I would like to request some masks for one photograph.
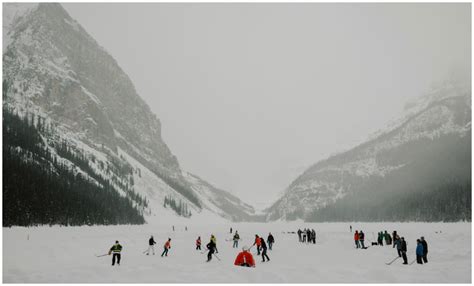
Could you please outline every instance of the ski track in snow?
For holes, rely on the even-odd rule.
[[[424,235],[429,245],[428,264],[405,266],[400,258],[388,267],[385,263],[396,257],[396,250],[389,246],[372,246],[365,250],[354,249],[353,234],[349,232],[349,223],[323,223],[313,224],[297,222],[287,223],[223,223],[189,220],[186,226],[182,221],[175,224],[176,231],[172,232],[173,221],[137,226],[47,227],[16,227],[3,229],[3,267],[4,283],[20,282],[25,283],[71,283],[105,282],[112,283],[188,282],[199,283],[213,282],[230,283],[271,283],[286,282],[301,283],[344,282],[415,283],[427,282],[436,283],[471,283],[471,223],[351,223],[354,230],[362,229],[366,234],[366,246],[373,240],[372,232],[397,230],[408,241],[408,262],[415,260],[416,239]],[[276,239],[273,251],[269,251],[270,262],[261,264],[261,257],[257,257],[252,249],[257,264],[255,268],[236,267],[232,264],[239,250],[232,248],[229,231],[231,226],[240,233],[242,239],[239,248],[244,245],[251,246],[256,233],[266,238],[270,230]],[[206,255],[195,250],[195,240],[199,234],[205,246],[211,234],[216,234],[220,261],[214,259],[209,263],[205,263]],[[317,245],[299,244],[297,235],[285,233],[305,227],[314,228],[317,232]],[[108,251],[116,239],[124,246],[121,266],[111,267],[111,256],[95,257]],[[157,242],[155,255],[146,256],[142,252],[148,248],[148,238],[152,234]],[[173,238],[168,258],[160,258],[162,247],[168,237]],[[187,225],[188,231],[183,230]]]

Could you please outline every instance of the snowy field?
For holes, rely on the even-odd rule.
[[[366,233],[367,245],[373,240],[373,233],[383,230],[390,232],[397,230],[408,242],[408,262],[415,259],[416,238],[424,235],[429,245],[428,265],[402,265],[401,258],[389,266],[384,264],[396,257],[396,251],[390,246],[373,246],[365,250],[355,249],[348,223],[326,223],[318,224],[296,223],[277,223],[261,224],[257,223],[196,225],[189,220],[188,231],[184,231],[185,224],[176,224],[174,233],[169,225],[120,226],[100,227],[66,227],[3,228],[3,282],[45,283],[50,282],[112,282],[132,283],[139,282],[192,282],[196,283],[217,282],[227,283],[248,282],[314,282],[387,282],[437,283],[444,282],[471,283],[471,223],[353,223],[353,229],[361,229]],[[265,237],[272,231],[276,241],[273,251],[269,251],[270,262],[261,263],[261,257],[256,257],[256,268],[235,267],[233,263],[238,251],[232,248],[229,231],[230,226],[239,231],[242,240],[240,245],[252,245],[255,233]],[[216,235],[220,261],[214,258],[210,263],[205,263],[206,255],[195,250],[195,239],[200,235],[205,246],[211,233]],[[300,244],[296,234],[287,234],[288,231],[296,231],[298,227],[313,227],[317,233],[317,245]],[[111,267],[111,256],[99,257],[94,256],[106,253],[115,241],[119,240],[123,247],[121,266]],[[149,235],[154,235],[157,242],[156,255],[147,256],[142,253],[147,247]],[[172,238],[172,246],[168,257],[161,258],[162,245],[168,237]]]

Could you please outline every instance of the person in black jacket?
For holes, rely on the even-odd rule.
[[[208,262],[212,260],[212,256],[214,253],[216,249],[216,245],[212,239],[212,237],[210,241],[206,246],[208,250],[207,261]]]
[[[262,262],[265,262],[265,259],[266,257],[269,262],[270,260],[267,254],[267,246],[264,239],[263,238],[262,236],[261,242],[262,258]]]
[[[403,236],[401,239],[401,247],[402,257],[404,261],[403,265],[404,264],[408,264],[408,261],[406,253],[407,251],[407,244]]]
[[[270,232],[267,239],[268,245],[269,250],[272,250],[272,246],[274,242],[274,238],[272,234]]]
[[[364,249],[366,248],[364,244],[365,236],[365,235],[362,230],[360,230],[359,235],[359,241],[361,244],[361,248]]]
[[[428,262],[427,258],[428,248],[427,243],[423,236],[421,238],[421,243],[423,247],[423,253],[422,258],[424,263],[427,263]]]
[[[155,255],[155,251],[154,246],[156,243],[154,240],[153,236],[151,236],[149,240],[149,246],[146,252],[146,255],[149,255],[150,251],[151,250],[153,254],[154,255]]]

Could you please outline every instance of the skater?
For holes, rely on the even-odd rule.
[[[156,243],[154,240],[153,236],[151,236],[149,240],[149,246],[146,252],[146,255],[149,255],[150,251],[151,250],[153,254],[154,255],[155,255],[155,251],[154,246]]]
[[[188,230],[186,225],[185,227],[185,231],[187,231]]]
[[[352,225],[350,225],[350,231],[352,234]]]
[[[161,253],[161,257],[166,256],[167,256],[168,252],[168,251],[171,247],[171,238],[168,238],[168,240],[165,244],[164,246],[164,250],[162,254]]]
[[[239,253],[235,260],[234,265],[238,266],[249,267],[255,267],[255,261],[251,253],[249,252],[247,247],[243,247],[242,250],[243,251]]]
[[[231,235],[233,231],[232,227],[231,226],[230,231]]]
[[[362,249],[366,249],[365,244],[364,246],[365,235],[362,230],[360,230],[359,235],[359,239],[361,246]]]
[[[175,230],[175,228],[173,224],[172,229],[174,232]]]
[[[201,250],[201,240],[200,236],[199,236],[196,241],[196,250]]]
[[[427,263],[428,262],[427,258],[428,248],[427,243],[423,236],[421,238],[421,243],[423,247],[423,254],[422,258],[424,263]]]
[[[302,233],[301,229],[298,229],[298,230],[297,234],[298,232],[299,242],[302,242]]]
[[[423,264],[422,258],[424,253],[423,246],[420,239],[417,239],[416,256],[416,260],[418,264]]]
[[[120,245],[118,239],[113,246],[110,249],[108,254],[110,255],[113,254],[112,259],[112,266],[116,265],[115,264],[115,261],[117,261],[117,265],[120,265],[121,255],[122,246]]]
[[[359,239],[359,234],[357,230],[356,230],[354,234],[354,239],[356,246],[356,248],[360,248]]]
[[[274,242],[274,238],[272,234],[270,232],[267,239],[268,245],[269,250],[272,250],[272,246]]]
[[[396,247],[397,251],[399,257],[402,257],[401,246],[401,240],[399,236],[398,238],[398,234],[395,238],[394,242],[393,247]]]
[[[233,237],[233,248],[238,248],[238,242],[240,239],[240,237],[237,230],[236,231]]]
[[[215,236],[212,234],[211,235],[211,240],[212,240],[214,244],[215,252],[218,253],[217,245],[217,241]]]
[[[255,241],[253,245],[251,246],[256,245],[257,247],[257,255],[261,255],[260,254],[261,240],[259,236],[257,235],[255,235]]]
[[[214,240],[212,239],[213,235],[212,234],[210,241],[206,246],[208,250],[207,261],[208,262],[212,260],[212,256],[214,253],[216,249],[216,246]]]
[[[313,228],[311,233],[312,239],[312,243],[315,244],[316,244],[316,233],[314,229]]]
[[[265,258],[267,258],[267,261],[271,261],[270,260],[267,254],[267,246],[264,239],[262,238],[260,238],[262,253],[262,262],[265,262]]]
[[[402,255],[404,262],[403,264],[408,264],[408,261],[406,253],[407,251],[407,245],[405,240],[403,236],[401,239],[401,249]]]

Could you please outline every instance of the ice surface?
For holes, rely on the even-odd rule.
[[[402,265],[400,259],[388,267],[385,263],[396,257],[396,251],[390,246],[372,246],[365,250],[355,249],[352,235],[349,231],[349,223],[326,223],[316,224],[294,223],[243,223],[239,224],[210,222],[206,220],[191,220],[185,225],[183,220],[168,220],[141,226],[120,226],[3,228],[3,282],[129,282],[192,282],[196,283],[217,282],[227,283],[248,282],[385,282],[430,283],[451,282],[471,283],[471,223],[352,223],[353,229],[363,229],[366,234],[366,244],[373,240],[373,233],[384,230],[391,232],[396,229],[408,242],[408,258],[410,263],[414,258],[416,239],[423,235],[429,244],[428,265]],[[230,226],[239,231],[242,239],[241,245],[252,245],[255,233],[266,237],[271,230],[276,240],[273,251],[269,251],[270,262],[262,263],[260,257],[256,257],[256,268],[245,268],[232,266],[238,250],[232,248],[229,231]],[[205,263],[206,255],[194,250],[195,240],[199,234],[205,244],[212,233],[216,235],[220,261],[214,259],[209,263]],[[309,227],[317,230],[317,245],[299,244],[296,234],[288,234],[287,231],[296,231],[298,227]],[[121,266],[111,267],[111,256],[96,258],[95,254],[106,253],[116,239],[124,246]],[[156,255],[147,256],[143,254],[151,233],[157,242]],[[168,237],[172,238],[172,247],[167,258],[161,258],[162,245]],[[176,231],[172,231],[173,223]]]

